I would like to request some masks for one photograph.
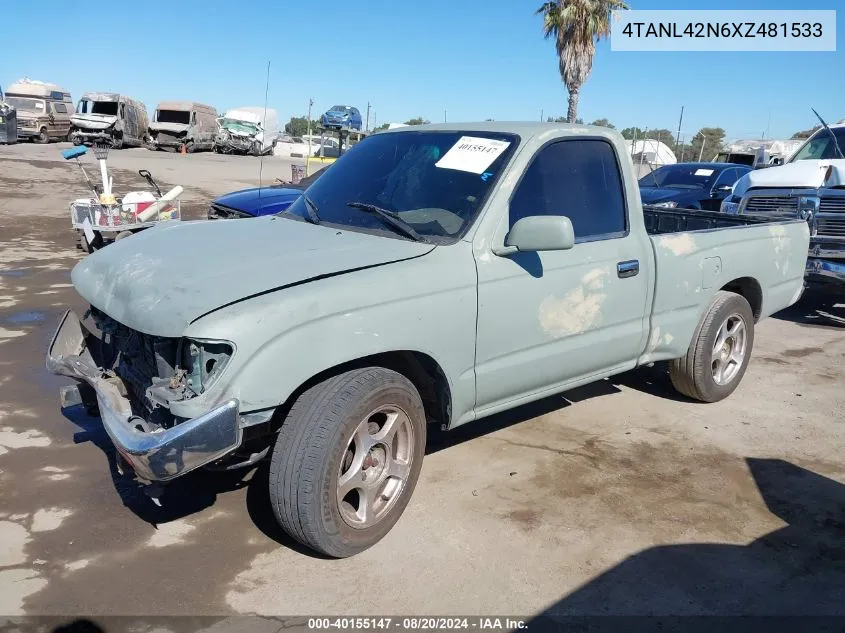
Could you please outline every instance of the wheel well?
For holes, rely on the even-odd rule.
[[[751,307],[755,322],[759,321],[762,310],[762,300],[763,302],[762,290],[759,284],[755,279],[748,277],[744,277],[732,281],[721,288],[722,290],[738,294],[746,299]]]
[[[400,373],[410,380],[420,394],[428,422],[435,422],[441,425],[449,425],[451,418],[451,392],[446,376],[436,361],[428,355],[415,351],[401,350],[371,355],[337,365],[314,376],[298,387],[274,414],[274,427],[280,426],[293,404],[302,393],[314,385],[344,372],[364,367],[383,367]]]

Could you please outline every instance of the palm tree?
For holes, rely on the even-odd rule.
[[[591,72],[596,42],[610,34],[611,11],[618,9],[629,9],[627,3],[622,0],[556,0],[543,3],[536,13],[543,15],[543,30],[545,39],[554,38],[559,59],[560,74],[569,94],[568,122],[572,123],[576,121],[580,89]]]

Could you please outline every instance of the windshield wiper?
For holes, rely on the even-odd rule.
[[[320,220],[318,212],[318,208],[311,198],[303,193],[303,199],[306,207],[307,215],[307,220],[312,223],[318,225],[320,224]]]
[[[371,204],[359,202],[348,202],[347,206],[358,209],[365,212],[377,215],[393,228],[416,241],[423,242],[425,240],[413,227],[394,212],[382,208]]]

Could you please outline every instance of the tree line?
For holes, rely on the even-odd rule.
[[[724,146],[726,139],[725,129],[718,127],[703,127],[688,141],[676,142],[675,133],[665,128],[642,128],[634,126],[620,130],[621,135],[627,140],[655,139],[667,145],[675,154],[679,161],[711,160]],[[292,136],[301,136],[307,134],[309,127],[307,117],[292,117],[285,127],[285,132]],[[794,139],[807,139],[821,127],[816,126],[810,129],[796,132],[790,137]],[[599,118],[589,124],[616,130],[615,125],[606,118]],[[403,122],[411,126],[431,123],[421,115]],[[546,122],[567,122],[569,116],[547,116]],[[384,123],[372,129],[372,133],[389,128],[389,123]],[[317,128],[318,120],[312,120],[310,128],[313,134]],[[575,123],[584,124],[583,119],[576,117]]]

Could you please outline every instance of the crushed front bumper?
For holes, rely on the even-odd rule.
[[[239,422],[239,402],[234,399],[230,400],[199,417],[184,421],[168,429],[160,429],[150,432],[142,430],[142,420],[133,414],[122,380],[100,368],[91,353],[88,343],[92,335],[88,332],[75,314],[69,309],[62,318],[48,349],[46,364],[48,371],[73,378],[90,386],[94,391],[104,427],[119,453],[129,464],[140,479],[150,482],[165,482],[223,457],[238,448],[242,441],[242,432]]]
[[[838,293],[845,294],[845,261],[816,258],[811,257],[806,261],[805,276],[806,283],[828,290],[834,290]]]
[[[841,238],[812,237],[805,269],[805,279],[808,284],[839,294],[845,294],[845,240]]]

